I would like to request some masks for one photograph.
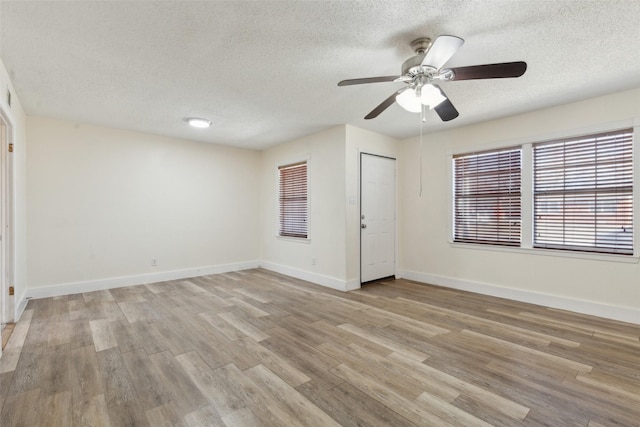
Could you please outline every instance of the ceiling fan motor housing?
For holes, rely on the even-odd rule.
[[[437,70],[431,66],[422,65],[422,61],[423,61],[426,54],[424,53],[412,57],[405,61],[402,65],[402,75],[410,77],[414,77],[418,75],[422,75],[433,76],[437,74]]]
[[[431,39],[427,37],[422,37],[412,41],[410,45],[416,54],[416,55],[403,62],[401,69],[401,74],[412,78],[418,75],[424,75],[431,77],[437,73],[436,69],[432,67],[421,65],[429,49],[432,45]]]

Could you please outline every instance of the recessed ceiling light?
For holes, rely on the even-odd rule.
[[[185,120],[190,126],[198,128],[207,128],[211,126],[211,121],[206,119],[194,117],[189,117],[191,118],[186,118]]]

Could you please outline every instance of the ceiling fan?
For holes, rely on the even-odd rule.
[[[364,119],[372,119],[376,117],[395,102],[410,112],[422,112],[425,106],[434,109],[442,121],[449,121],[458,117],[459,113],[436,82],[442,82],[464,80],[520,77],[526,72],[527,64],[521,61],[450,68],[442,68],[463,44],[464,40],[458,37],[447,35],[439,35],[432,44],[431,39],[424,37],[415,40],[410,44],[416,55],[403,62],[401,71],[403,75],[352,79],[340,81],[337,86],[343,86],[382,82],[404,82],[407,86],[395,92],[369,113]]]

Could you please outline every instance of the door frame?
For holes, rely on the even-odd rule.
[[[359,211],[358,218],[359,240],[358,244],[359,250],[359,259],[358,280],[361,285],[362,283],[362,261],[363,256],[362,243],[362,230],[361,226],[362,222],[362,209],[363,205],[362,200],[362,170],[363,156],[365,155],[382,158],[389,159],[394,161],[394,204],[393,208],[394,212],[394,277],[397,277],[397,250],[398,246],[397,221],[397,201],[398,197],[397,186],[397,158],[391,156],[372,153],[363,151],[359,151],[359,157],[358,161],[359,167],[359,172],[358,176],[359,182],[358,188],[359,196]]]
[[[15,184],[13,155],[9,151],[9,144],[13,144],[15,150],[15,127],[4,106],[0,105],[0,119],[4,123],[6,136],[0,145],[0,259],[0,322],[3,326],[7,323],[15,321],[15,296],[9,296],[8,288],[15,285]]]

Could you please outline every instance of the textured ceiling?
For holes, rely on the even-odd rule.
[[[640,86],[640,1],[537,0],[479,1],[276,1],[165,1],[45,2],[1,0],[0,5],[0,53],[27,113],[169,136],[257,149],[346,123],[402,139],[419,134],[419,117],[394,105],[374,120],[363,120],[365,115],[404,83],[380,83],[358,86],[336,87],[341,79],[399,74],[402,62],[413,54],[408,44],[417,37],[453,34],[467,41],[447,65],[456,66],[523,60],[529,64],[525,76],[516,79],[446,82],[441,85],[461,115],[455,120],[443,124],[434,112],[428,114],[426,132],[444,129]],[[188,127],[182,119],[188,115],[209,118],[214,126],[203,131]]]

